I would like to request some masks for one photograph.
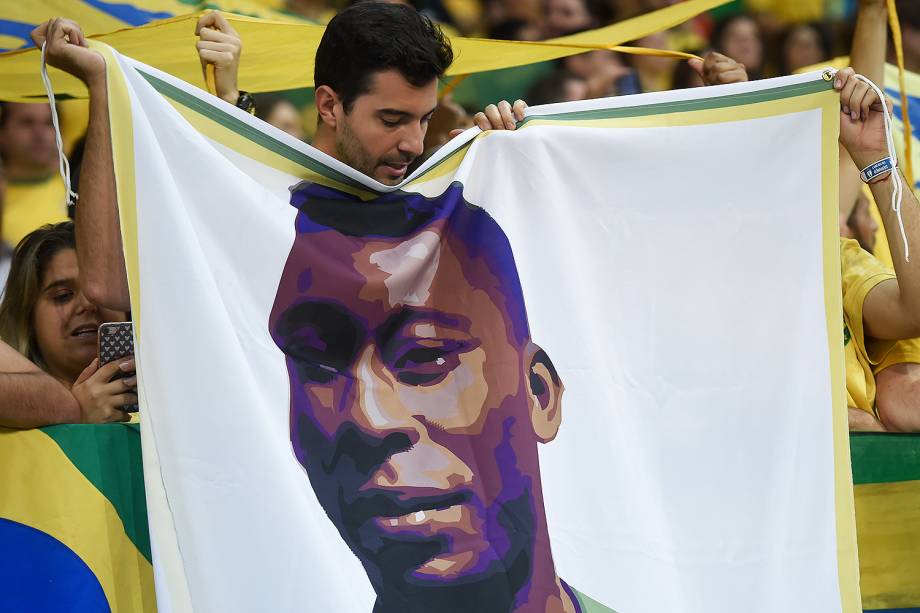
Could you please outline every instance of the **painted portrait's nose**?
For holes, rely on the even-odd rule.
[[[354,450],[359,456],[356,463],[367,474],[374,472],[370,485],[387,488],[419,488],[445,490],[470,482],[473,473],[451,450],[433,441],[424,418],[413,414],[399,398],[399,383],[376,356],[375,347],[369,346],[364,349],[355,364],[353,375],[356,382],[349,409],[352,423],[361,431],[363,444],[354,446]]]

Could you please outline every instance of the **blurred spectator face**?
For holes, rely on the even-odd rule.
[[[588,91],[586,99],[617,95],[616,83],[620,78],[630,74],[631,70],[614,51],[597,50],[565,58],[565,68],[574,75],[584,80]]]
[[[539,0],[492,0],[486,4],[485,11],[486,18],[491,28],[508,21],[520,21],[530,23],[536,23],[541,19],[542,13],[542,8]]]
[[[565,80],[560,94],[559,102],[566,102],[583,100],[588,99],[590,94],[588,85],[582,78],[573,77]]]
[[[726,29],[722,37],[721,46],[725,55],[745,65],[746,69],[751,73],[759,72],[762,65],[763,47],[758,26],[752,18],[742,17],[734,20]]]
[[[450,140],[450,133],[455,129],[466,129],[473,125],[472,119],[464,109],[453,101],[451,95],[447,94],[439,101],[436,109],[430,120],[424,143],[426,157]]]
[[[530,89],[527,94],[527,99],[531,105],[538,105],[583,100],[588,99],[590,94],[587,82],[582,78],[563,70],[559,70],[537,81]]]
[[[876,242],[876,234],[878,230],[878,225],[870,213],[870,203],[867,197],[861,193],[854,207],[846,221],[841,224],[841,236],[857,240],[862,248],[871,253],[873,252]]]
[[[647,70],[653,73],[669,72],[674,70],[674,61],[672,58],[650,55],[635,55],[632,59],[633,65],[640,71]],[[666,32],[661,31],[636,40],[636,46],[645,47],[656,49],[668,49],[669,43]]]
[[[63,380],[74,380],[97,355],[97,329],[102,322],[124,320],[124,314],[96,307],[85,298],[78,285],[78,267],[75,249],[66,248],[60,250],[51,257],[41,275],[40,291],[33,310],[33,321],[35,338],[38,349],[48,368],[49,373]]]
[[[300,114],[294,105],[286,100],[283,100],[275,104],[265,118],[268,123],[276,127],[298,139],[303,140],[305,135],[302,124]]]
[[[544,24],[545,35],[548,39],[592,28],[596,25],[583,0],[547,0]]]
[[[2,235],[3,206],[4,202],[6,187],[6,178],[2,161],[0,157],[0,235]],[[0,243],[0,253],[3,249],[3,245]],[[0,284],[0,294],[2,294],[2,284]]]
[[[819,63],[827,59],[819,33],[813,28],[807,25],[802,25],[794,27],[786,39],[782,52],[784,56],[784,65],[790,74],[801,68]]]
[[[45,103],[5,103],[0,118],[0,151],[8,171],[16,175],[41,174],[49,171],[53,165],[56,158],[56,149],[50,107]]]
[[[916,65],[920,62],[920,28],[904,27],[902,30],[902,43],[905,55]]]

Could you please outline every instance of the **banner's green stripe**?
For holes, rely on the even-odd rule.
[[[108,424],[89,427],[78,425],[60,425],[43,428],[43,432],[55,441],[75,467],[112,503],[124,526],[126,534],[145,558],[151,562],[151,553],[143,475],[141,467],[141,449],[139,428],[137,424]]]
[[[821,80],[813,81],[752,92],[692,100],[685,100],[630,107],[592,110],[526,117],[518,126],[525,125],[531,121],[581,121],[626,118],[725,108],[772,101],[817,93],[832,89],[834,84]]]
[[[851,433],[850,439],[851,458],[854,484],[885,483],[920,480],[920,435],[896,434]]]
[[[299,165],[338,182],[363,190],[369,189],[354,180],[339,172],[326,166],[301,152],[265,134],[226,112],[148,73],[138,71],[159,93],[208,118],[258,145],[279,155]]]

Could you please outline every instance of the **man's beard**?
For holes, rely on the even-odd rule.
[[[388,185],[395,185],[408,175],[409,167],[399,179],[379,178],[374,175],[380,161],[387,161],[375,159],[362,145],[351,129],[348,121],[343,121],[341,134],[337,136],[335,145],[339,160],[365,175]],[[404,157],[397,160],[391,160],[399,163],[411,163],[413,159]]]

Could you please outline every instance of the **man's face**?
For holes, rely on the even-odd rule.
[[[405,176],[408,167],[423,151],[423,143],[429,120],[437,105],[437,79],[422,87],[414,87],[396,69],[375,73],[372,78],[369,91],[357,97],[348,112],[337,105],[336,120],[336,147],[339,160],[386,185],[397,185]]]
[[[2,110],[5,115],[0,132],[0,149],[8,168],[25,169],[31,172],[47,172],[54,162],[56,153],[50,107],[44,103],[7,103]]]
[[[291,434],[295,454],[306,469],[319,500],[347,543],[362,561],[379,594],[381,585],[411,585],[421,589],[459,582],[468,585],[504,573],[532,547],[534,513],[542,513],[542,502],[532,498],[539,481],[535,425],[531,422],[535,403],[527,375],[534,346],[516,340],[495,278],[482,262],[470,260],[464,247],[441,240],[441,228],[431,226],[406,240],[351,238],[329,231],[297,238],[279,289],[272,326],[275,340],[286,354],[292,387]],[[351,263],[341,269],[293,267],[292,262],[320,262],[325,260]]]

